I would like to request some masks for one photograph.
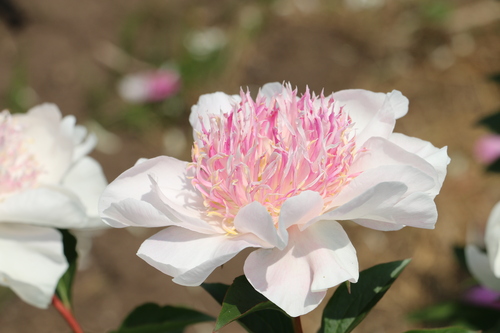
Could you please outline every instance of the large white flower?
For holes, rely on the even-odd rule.
[[[466,262],[470,272],[478,281],[482,285],[493,290],[500,291],[500,203],[499,201],[492,210],[488,219],[485,234],[486,253],[480,250],[478,246],[474,244],[468,244],[465,249]]]
[[[107,184],[99,164],[87,155],[94,147],[96,140],[93,135],[88,135],[85,128],[75,124],[75,116],[62,117],[56,105],[44,104],[31,109],[25,114],[11,114],[6,111],[0,112],[0,284],[9,287],[26,302],[41,308],[46,308],[50,302],[59,279],[66,270],[68,265],[64,256],[61,233],[55,228],[70,229],[95,228],[104,226],[97,213],[98,197]]]
[[[445,148],[439,149],[425,141],[393,132],[395,120],[407,114],[408,100],[398,90],[387,94],[358,90],[341,91],[326,97],[311,95],[308,89],[301,98],[287,85],[272,83],[264,86],[254,101],[247,92],[233,97],[220,92],[201,96],[197,105],[193,106],[190,120],[194,130],[195,142],[192,152],[193,162],[189,163],[163,156],[141,161],[121,175],[107,187],[101,198],[99,208],[104,221],[114,227],[138,226],[151,227],[169,226],[144,242],[137,254],[154,267],[173,277],[174,282],[188,286],[198,286],[217,267],[223,264],[245,248],[258,248],[246,258],[244,271],[253,287],[292,316],[298,316],[313,310],[325,297],[327,289],[347,280],[356,282],[359,274],[355,250],[338,221],[350,220],[364,226],[380,230],[396,230],[408,226],[433,229],[437,216],[434,200],[442,185],[449,160]]]

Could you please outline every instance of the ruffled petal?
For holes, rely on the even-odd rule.
[[[57,283],[68,267],[64,254],[61,234],[55,229],[32,226],[8,224],[0,224],[0,284],[10,287],[23,301],[40,308],[47,308],[50,303],[56,287]]]
[[[88,221],[86,213],[86,209],[80,201],[72,192],[60,187],[41,187],[34,189],[30,189],[7,197],[2,201],[0,201],[0,222],[15,222],[60,228],[80,228],[86,226]]]
[[[492,270],[487,254],[481,251],[477,246],[473,245],[467,245],[465,249],[465,257],[467,266],[470,272],[478,281],[482,285],[488,288],[493,290],[500,291],[500,279],[496,277]]]
[[[169,227],[159,232],[148,239],[143,243],[138,251],[137,255],[151,265],[162,272],[173,277],[173,282],[187,286],[197,286],[201,284],[215,268],[223,264],[232,258],[242,250],[249,247],[260,247],[260,241],[254,236],[249,234],[237,237],[231,236],[224,234],[208,235],[195,232],[183,228],[175,227]]]
[[[400,133],[393,133],[389,139],[392,142],[396,144],[400,147],[412,153],[417,155],[425,160],[434,167],[437,173],[438,185],[440,188],[444,181],[447,171],[447,166],[450,162],[447,152],[447,147],[439,148],[433,146],[430,142],[413,137],[410,137]]]
[[[77,162],[68,172],[63,181],[62,185],[77,195],[86,208],[86,212],[89,217],[89,223],[82,227],[89,228],[105,227],[105,225],[98,215],[98,200],[100,196],[107,184],[106,180],[101,167],[93,158],[88,157],[84,157]]]
[[[356,252],[347,235],[339,224],[334,221],[320,221],[301,232],[296,225],[288,229],[290,237],[288,245],[284,250],[272,249],[260,249],[251,253],[246,260],[244,267],[245,274],[252,286],[291,316],[295,317],[308,313],[317,307],[326,295],[326,290],[347,280],[355,283],[359,276],[358,264],[356,256]]]
[[[485,242],[491,268],[496,277],[500,279],[500,203],[497,203],[490,214],[487,224],[486,228],[485,237]]]
[[[371,137],[378,136],[388,139],[394,128],[395,120],[403,116],[407,113],[409,103],[408,99],[396,90],[388,94],[382,93],[376,93],[364,90],[344,90],[332,94],[337,108],[343,108],[353,120],[356,133],[356,141],[359,146]]]
[[[271,82],[273,83],[268,83],[263,85],[259,93],[266,97],[268,101],[270,101],[272,97],[276,96],[278,94],[282,93],[283,89],[284,88],[282,84],[278,82]]]
[[[99,204],[100,215],[106,223],[114,227],[138,226],[153,227],[175,225],[181,221],[173,215],[159,195],[168,196],[169,202],[186,215],[196,218],[201,215],[200,210],[204,208],[201,196],[195,191],[187,177],[186,169],[187,163],[165,156],[162,156],[143,161],[123,173],[107,186],[100,199]],[[157,190],[161,186],[161,191]],[[157,182],[161,182],[158,186]]]

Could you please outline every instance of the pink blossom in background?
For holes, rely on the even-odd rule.
[[[408,112],[408,99],[397,90],[386,94],[360,90],[343,90],[327,96],[311,93],[308,88],[302,96],[288,84],[271,83],[263,86],[255,99],[243,91],[238,95],[229,95],[219,92],[202,96],[192,109],[190,119],[195,140],[192,151],[192,163],[164,156],[140,161],[110,184],[101,197],[99,208],[104,221],[114,227],[138,226],[149,227],[167,227],[144,242],[137,253],[141,258],[164,273],[172,276],[174,282],[188,286],[199,286],[212,271],[249,246],[255,249],[245,260],[244,273],[253,287],[292,316],[300,316],[313,310],[321,303],[328,289],[345,281],[357,282],[359,274],[356,252],[339,221],[349,220],[376,230],[397,230],[407,226],[432,229],[438,219],[434,199],[443,184],[449,159],[445,148],[438,149],[428,142],[393,132],[396,120]]]
[[[135,103],[152,102],[161,101],[176,94],[180,88],[180,76],[178,72],[173,70],[162,69],[162,70],[132,74],[127,75],[119,82],[118,89],[119,94],[124,100]]]
[[[485,287],[479,286],[474,286],[466,291],[462,297],[463,301],[470,304],[482,307],[492,308],[493,309],[500,310],[500,292],[491,290]]]
[[[106,227],[97,214],[98,197],[107,184],[100,165],[93,159],[87,156],[96,144],[95,136],[89,135],[84,127],[76,124],[75,116],[63,117],[57,106],[50,104],[43,104],[33,108],[24,114],[11,114],[6,111],[0,112],[0,284],[9,287],[24,301],[37,307],[46,308],[50,302],[58,282],[68,267],[64,253],[61,233],[56,229],[90,229]]]
[[[488,134],[490,135],[485,135],[481,137],[476,141],[474,149],[474,154],[477,160],[485,164],[489,164],[495,161],[500,158],[500,135]]]

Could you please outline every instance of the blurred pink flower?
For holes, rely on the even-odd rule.
[[[462,297],[463,301],[470,304],[482,307],[492,308],[493,309],[500,310],[500,292],[491,290],[485,287],[479,286],[474,286],[465,292]]]
[[[474,153],[477,160],[481,162],[486,164],[490,164],[500,158],[500,135],[489,134],[481,137],[477,140],[474,149]]]
[[[130,102],[137,103],[161,101],[176,94],[180,88],[180,76],[178,72],[173,70],[162,69],[157,71],[136,73],[125,76],[119,83],[118,88],[118,92],[123,99]]]
[[[41,308],[46,308],[50,302],[60,278],[67,268],[67,263],[64,254],[61,234],[57,229],[78,229],[102,227],[106,226],[99,218],[97,212],[98,197],[107,184],[99,164],[87,155],[95,146],[96,138],[92,135],[87,135],[87,130],[83,127],[75,124],[75,116],[62,117],[57,105],[45,104],[33,108],[25,114],[11,114],[5,110],[0,115],[0,285],[8,286],[22,299],[28,303]]]
[[[200,285],[214,269],[228,261],[246,247],[258,248],[246,258],[244,272],[253,287],[292,316],[300,316],[315,309],[325,296],[327,289],[347,280],[356,282],[359,274],[356,252],[347,235],[338,221],[350,220],[364,226],[380,230],[397,230],[407,226],[433,229],[438,215],[433,200],[441,188],[449,161],[445,148],[439,149],[425,141],[393,132],[395,121],[407,113],[408,101],[398,90],[387,94],[358,90],[344,90],[328,96],[311,94],[308,89],[300,98],[289,84],[270,83],[263,86],[255,100],[247,93],[230,96],[220,92],[202,96],[192,109],[190,120],[194,130],[193,162],[189,163],[163,156],[141,161],[121,175],[107,187],[100,200],[101,217],[113,227],[139,226],[152,227],[169,226],[144,242],[138,252],[140,257],[164,273],[174,277],[173,281],[186,286]]]

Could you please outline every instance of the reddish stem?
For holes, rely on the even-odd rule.
[[[299,316],[297,317],[292,318],[293,322],[294,333],[303,333],[301,321],[301,317]]]
[[[55,295],[54,295],[52,299],[52,304],[66,321],[74,333],[83,333],[83,331],[80,326],[76,319],[74,317],[71,311],[67,308],[64,305],[59,298]]]

